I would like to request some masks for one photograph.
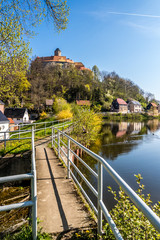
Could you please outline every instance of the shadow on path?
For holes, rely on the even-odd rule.
[[[55,181],[55,180],[51,167],[48,157],[46,149],[44,147],[44,150],[48,166],[51,178],[54,191],[56,198],[57,203],[58,205],[59,211],[61,218],[64,230],[65,231],[69,229],[69,226],[65,215],[61,201],[57,188]]]

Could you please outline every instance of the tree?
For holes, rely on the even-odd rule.
[[[9,17],[11,12],[13,17],[17,20],[19,25],[21,25],[23,29],[27,34],[32,32],[33,27],[40,23],[46,17],[54,23],[55,28],[57,31],[64,30],[66,27],[68,22],[69,8],[67,5],[67,1],[61,0],[0,0],[0,13],[1,19],[0,21],[3,26],[7,25],[7,22],[3,21],[4,17]]]
[[[28,44],[25,43],[21,34],[22,30],[16,18],[15,19],[11,13],[11,17],[7,17],[7,16],[3,18],[3,22],[5,22],[5,25],[1,23],[0,26],[0,43],[1,41],[0,50],[0,95],[1,99],[5,101],[10,98],[14,96],[17,101],[19,101],[17,97],[22,98],[23,96],[23,92],[27,90],[29,90],[28,89],[30,85],[26,77],[26,72],[28,68],[28,57],[29,51]]]
[[[100,81],[101,77],[100,71],[98,67],[95,65],[92,67],[92,71],[94,74],[94,80],[96,81]]]
[[[90,145],[92,141],[95,141],[99,132],[100,132],[102,121],[102,119],[100,115],[95,113],[94,111],[86,108],[80,108],[76,109],[76,113],[74,114],[73,121],[75,124],[73,129],[72,134],[77,141],[81,143],[86,147]]]
[[[69,8],[67,6],[66,1],[58,0],[4,0],[0,0],[0,95],[1,99],[5,101],[12,97],[11,102],[17,101],[15,104],[19,105],[21,100],[24,96],[23,92],[28,90],[30,85],[26,77],[26,73],[28,68],[29,56],[30,51],[29,50],[28,43],[24,41],[24,34],[31,34],[34,26],[35,26],[39,23],[46,17],[54,21],[55,29],[58,31],[65,29],[68,21]]]

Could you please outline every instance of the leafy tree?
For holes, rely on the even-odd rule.
[[[29,89],[30,85],[26,77],[26,73],[28,68],[29,55],[30,51],[29,52],[28,44],[24,40],[24,34],[31,34],[32,32],[33,26],[35,26],[43,20],[46,16],[54,21],[55,29],[58,31],[65,29],[68,21],[69,8],[67,6],[66,1],[58,0],[42,0],[0,0],[0,95],[1,99],[5,101],[10,99],[11,104],[15,102],[16,106],[20,104],[21,99],[25,97],[23,93]],[[11,96],[13,96],[11,100]]]
[[[75,123],[72,134],[73,134],[74,138],[75,139],[79,142],[83,144],[84,146],[88,146],[90,145],[92,141],[96,140],[98,134],[101,128],[101,125],[102,121],[101,116],[97,114],[92,110],[86,108],[82,108],[80,107],[76,109],[76,114],[74,114],[73,119],[73,120]]]
[[[29,90],[27,89],[31,86],[30,85],[26,77],[26,73],[28,66],[28,57],[29,51],[28,46],[23,39],[21,32],[22,32],[21,27],[18,23],[17,19],[14,18],[12,13],[10,17],[3,17],[3,22],[7,22],[6,23],[5,25],[1,23],[0,26],[0,43],[1,41],[0,56],[1,59],[0,64],[0,95],[1,99],[5,101],[10,98],[11,102],[15,96],[19,98],[23,98],[23,92]]]
[[[94,80],[96,81],[100,81],[101,80],[101,76],[99,68],[95,65],[92,67],[92,71],[94,75]]]
[[[69,105],[65,99],[56,97],[54,100],[53,107],[53,111],[56,113],[58,113],[65,110],[70,111],[71,111],[71,108],[70,103]]]
[[[68,21],[69,9],[67,5],[67,1],[61,0],[0,0],[0,15],[3,17],[9,17],[11,13],[14,18],[18,21],[18,25],[21,25],[23,29],[27,34],[32,32],[33,27],[40,23],[45,17],[53,22],[56,30],[58,31],[63,30],[66,28]],[[3,26],[7,25],[7,22],[3,21],[2,22]]]

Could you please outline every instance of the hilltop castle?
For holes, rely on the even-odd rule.
[[[79,70],[87,70],[91,71],[90,69],[85,67],[83,63],[79,62],[75,62],[72,60],[68,58],[65,57],[67,56],[61,56],[61,51],[58,47],[54,52],[54,56],[44,57],[37,57],[36,60],[41,61],[42,61],[42,62],[46,67],[46,65],[48,66],[52,66],[59,65],[63,67],[64,68],[66,68],[71,65],[78,69]]]

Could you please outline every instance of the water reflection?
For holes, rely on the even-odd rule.
[[[156,119],[154,120],[150,120],[146,122],[105,122],[102,127],[101,132],[101,136],[91,148],[91,150],[100,155],[107,161],[134,190],[136,190],[137,186],[134,175],[140,173],[144,178],[143,182],[146,187],[144,193],[151,193],[151,198],[154,203],[160,200],[160,192],[156,190],[160,188],[160,180],[159,176],[160,168],[160,163],[159,158],[160,152],[159,148],[160,140],[160,122]],[[107,190],[107,186],[112,186],[114,190],[118,190],[118,186],[104,169],[104,201],[109,209],[111,209],[115,203],[112,196]],[[95,188],[97,188],[97,182],[95,178],[92,174],[81,165],[80,166],[82,171]],[[97,162],[93,160],[90,156],[85,156],[84,154],[83,158],[88,165],[97,172]],[[96,206],[96,200],[95,198],[88,188],[82,181],[83,186],[95,204]]]

